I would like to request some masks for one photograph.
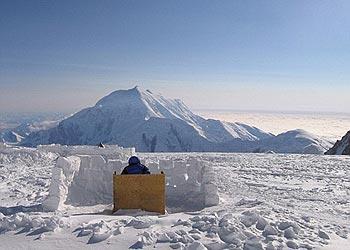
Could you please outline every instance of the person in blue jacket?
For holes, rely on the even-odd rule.
[[[146,166],[142,165],[138,157],[134,156],[130,157],[128,162],[128,166],[126,166],[123,170],[121,174],[123,175],[126,174],[150,174],[150,172],[148,168]]]

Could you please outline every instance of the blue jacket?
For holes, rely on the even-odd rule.
[[[148,168],[140,163],[140,161],[136,156],[132,156],[129,160],[129,165],[123,169],[123,170],[121,174],[150,174],[150,172]]]

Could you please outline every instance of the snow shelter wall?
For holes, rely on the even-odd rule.
[[[111,204],[113,201],[113,183],[112,179],[114,170],[119,174],[128,163],[122,159],[107,159],[101,155],[75,155],[77,156],[59,157],[55,166],[52,171],[52,181],[48,197],[43,204],[45,210],[49,211],[62,210],[67,209],[70,205],[75,207],[102,204]],[[219,201],[218,191],[216,186],[213,181],[215,176],[212,167],[205,164],[201,161],[193,158],[181,161],[167,160],[159,160],[159,162],[151,162],[147,164],[152,173],[164,172],[166,176],[166,204],[169,211],[183,211],[201,209],[208,206],[218,205]]]
[[[72,146],[66,145],[52,144],[50,145],[39,145],[37,148],[42,151],[56,153],[64,157],[68,156],[81,155],[100,155],[107,159],[109,158],[114,159],[120,159],[127,160],[130,156],[135,154],[135,148],[124,148],[117,145],[105,145],[104,147],[83,145],[85,146]]]

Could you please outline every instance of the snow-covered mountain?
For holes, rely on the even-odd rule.
[[[180,100],[174,100],[165,98],[148,90],[144,91],[136,87],[132,89],[115,91],[97,102],[95,106],[84,109],[59,123],[57,127],[32,133],[22,141],[22,145],[29,146],[55,143],[73,145],[96,145],[101,142],[108,144],[117,144],[124,147],[135,147],[137,151],[150,152],[178,152],[201,151],[246,152],[252,152],[258,148],[271,149],[277,152],[284,152],[303,153],[305,147],[313,144],[323,150],[323,141],[319,141],[312,136],[301,133],[297,135],[285,136],[281,135],[277,136],[263,131],[255,127],[239,123],[232,123],[209,119],[205,119],[195,114]]]
[[[332,148],[331,148],[324,154],[333,155],[350,155],[350,131],[348,131],[345,136],[342,137],[342,139],[337,141]]]
[[[0,141],[4,142],[13,143],[18,143],[20,142],[26,137],[30,134],[37,131],[46,130],[50,128],[52,128],[58,125],[59,121],[55,121],[47,120],[49,121],[44,121],[26,122],[21,124],[14,128],[10,128],[3,130],[0,134]]]
[[[255,141],[273,136],[256,128],[241,124],[223,122],[216,120],[207,120],[191,112],[182,101],[167,99],[148,90],[144,91],[136,87],[132,89],[116,91],[98,101],[95,106],[85,109],[62,121],[57,127],[32,134],[23,141],[23,145],[34,146],[41,144],[56,143],[74,145],[86,144],[95,145],[101,142],[108,144],[117,144],[123,146],[134,146],[139,151],[209,151],[215,148],[216,144],[237,139],[241,141]]]
[[[291,153],[314,154],[319,154],[325,151],[330,148],[332,144],[328,141],[318,136],[301,129],[296,129],[282,133],[274,137],[269,138],[258,142],[259,148],[262,152],[272,151],[276,152]]]
[[[23,138],[24,137],[15,132],[11,130],[5,130],[5,131],[0,133],[0,142],[19,143]]]

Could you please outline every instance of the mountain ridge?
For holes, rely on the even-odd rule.
[[[194,151],[251,152],[260,148],[266,150],[273,148],[279,153],[278,147],[271,147],[279,137],[255,127],[240,123],[234,123],[211,119],[205,119],[195,114],[179,99],[168,99],[159,94],[155,94],[149,90],[143,90],[138,87],[125,90],[117,90],[102,98],[92,107],[86,108],[63,120],[56,127],[46,130],[35,132],[24,138],[21,144],[25,146],[35,146],[41,144],[49,144],[53,143],[73,145],[79,145],[83,144],[96,145],[101,142],[108,144],[116,144],[126,147],[135,147],[137,151],[153,152],[157,151],[182,152]],[[299,131],[300,136],[306,137],[302,143],[297,144],[300,140],[295,135],[292,139],[294,144],[299,146],[295,149],[286,151],[296,153],[303,153],[303,148],[311,144],[319,145],[313,136],[308,137]]]
[[[342,138],[342,139],[337,141],[330,149],[325,152],[325,154],[330,155],[350,155],[350,129]]]

